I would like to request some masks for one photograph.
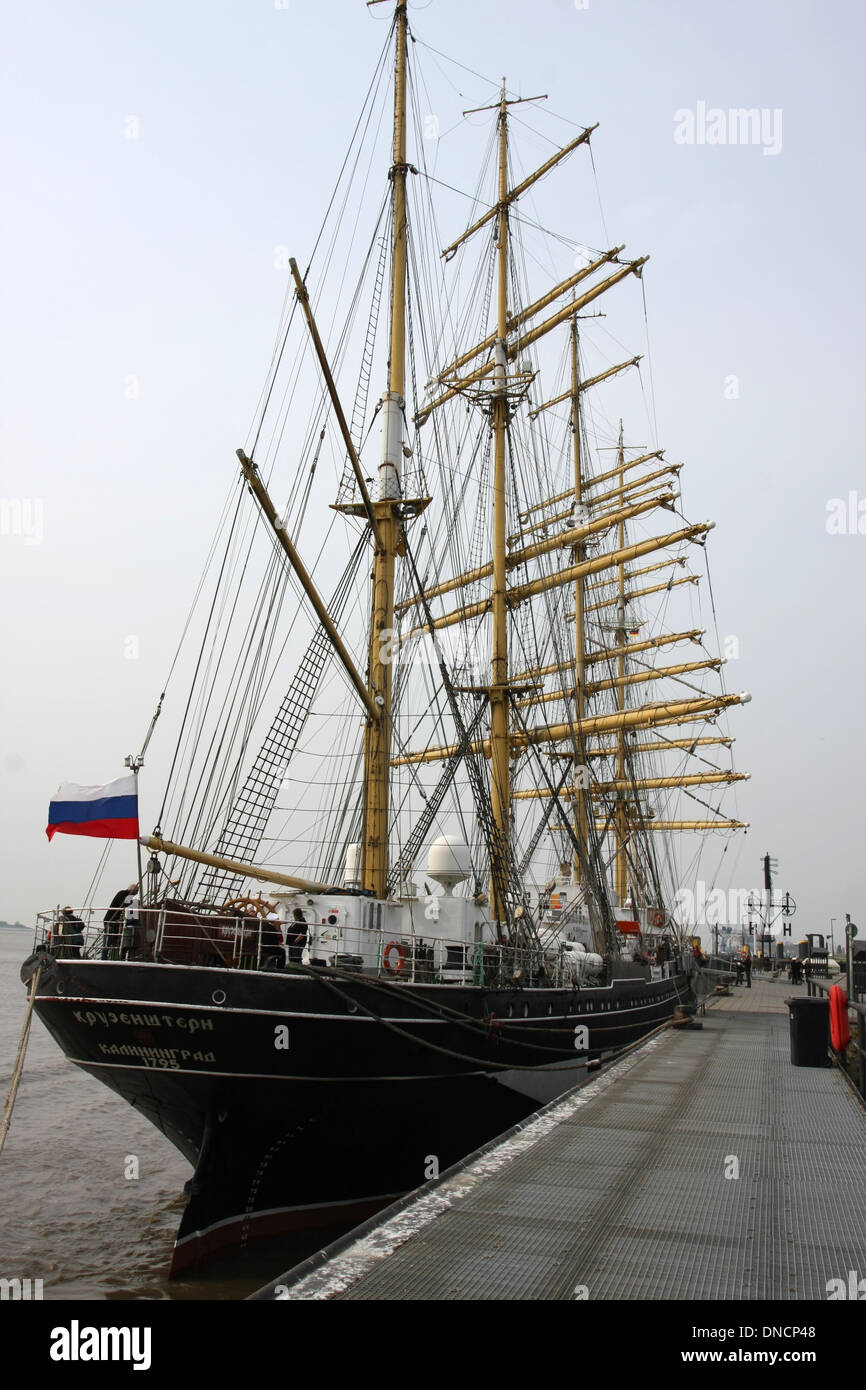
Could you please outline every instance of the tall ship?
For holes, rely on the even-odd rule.
[[[171,1265],[176,1275],[217,1251],[292,1230],[361,1220],[577,1084],[588,1069],[669,1022],[691,1000],[696,966],[689,930],[674,910],[684,842],[743,829],[719,804],[736,773],[724,711],[749,697],[725,691],[722,655],[696,617],[710,523],[683,515],[680,468],[609,412],[614,393],[641,370],[641,356],[621,352],[605,317],[639,283],[647,257],[570,245],[556,228],[556,179],[588,155],[594,127],[577,127],[528,173],[519,142],[540,102],[498,84],[453,122],[487,144],[473,193],[459,199],[423,107],[424,61],[449,62],[410,31],[405,2],[391,5],[390,28],[306,270],[286,255],[289,287],[253,429],[226,476],[229,489],[170,679],[144,743],[118,784],[58,792],[48,829],[138,841],[128,896],[92,892],[84,906],[40,914],[34,951],[21,969],[36,1011],[68,1058],[145,1115],[194,1165]],[[172,721],[165,789],[148,786],[144,755]],[[156,813],[143,831],[138,820],[139,780]],[[569,274],[556,275],[566,245]]]

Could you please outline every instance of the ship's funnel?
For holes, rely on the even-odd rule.
[[[455,886],[469,877],[472,871],[470,849],[459,837],[444,835],[431,845],[428,853],[427,872],[429,877],[443,886],[446,890],[446,894],[450,894]]]

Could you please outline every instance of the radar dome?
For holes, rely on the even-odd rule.
[[[441,884],[449,892],[453,890],[454,886],[468,878],[472,872],[470,848],[459,837],[444,835],[431,845],[428,853],[427,872],[429,877]]]

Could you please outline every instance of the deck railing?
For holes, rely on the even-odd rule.
[[[555,949],[541,950],[535,945],[461,941],[429,936],[392,936],[381,928],[362,932],[364,955],[357,954],[359,931],[335,928],[328,943],[312,941],[308,948],[292,945],[293,923],[265,919],[239,912],[190,911],[170,904],[139,908],[134,916],[104,923],[105,908],[88,907],[40,913],[38,917],[34,945],[60,958],[177,964],[255,970],[281,967],[286,964],[312,964],[357,973],[373,970],[383,978],[394,978],[413,983],[449,983],[502,988],[544,984],[555,987],[607,984],[609,975],[594,975],[580,965],[581,956]],[[670,960],[662,966],[646,967],[653,979],[667,978],[676,967]]]

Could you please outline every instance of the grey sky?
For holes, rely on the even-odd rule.
[[[123,756],[141,745],[263,382],[286,282],[273,250],[283,244],[303,262],[327,201],[390,17],[391,5],[227,2],[136,5],[105,2],[14,7],[7,20],[3,105],[4,267],[0,497],[7,500],[1,539],[5,663],[1,759],[4,871],[0,918],[30,920],[35,909],[82,898],[101,844],[44,834],[48,801],[59,781],[103,782],[121,774]],[[819,930],[848,911],[862,919],[866,534],[828,534],[827,503],[855,492],[866,533],[866,474],[858,425],[863,367],[863,7],[853,3],[674,3],[483,0],[434,0],[409,12],[419,39],[527,95],[548,92],[550,109],[590,125],[608,244],[625,241],[629,255],[651,254],[645,281],[659,437],[671,459],[685,459],[684,500],[690,517],[717,521],[710,553],[720,634],[737,636],[741,656],[727,667],[727,687],[752,690],[753,703],[733,718],[738,766],[753,775],[736,797],[736,813],[752,825],[724,887],[758,884],[758,858],[769,848],[800,908],[795,930]],[[675,113],[700,106],[781,111],[777,154],[757,144],[677,144]],[[444,148],[462,108],[490,100],[491,88],[464,72],[439,118]],[[573,237],[602,245],[596,202]],[[129,848],[114,847],[115,877],[128,880]],[[166,750],[156,748],[146,775],[159,786]]]

